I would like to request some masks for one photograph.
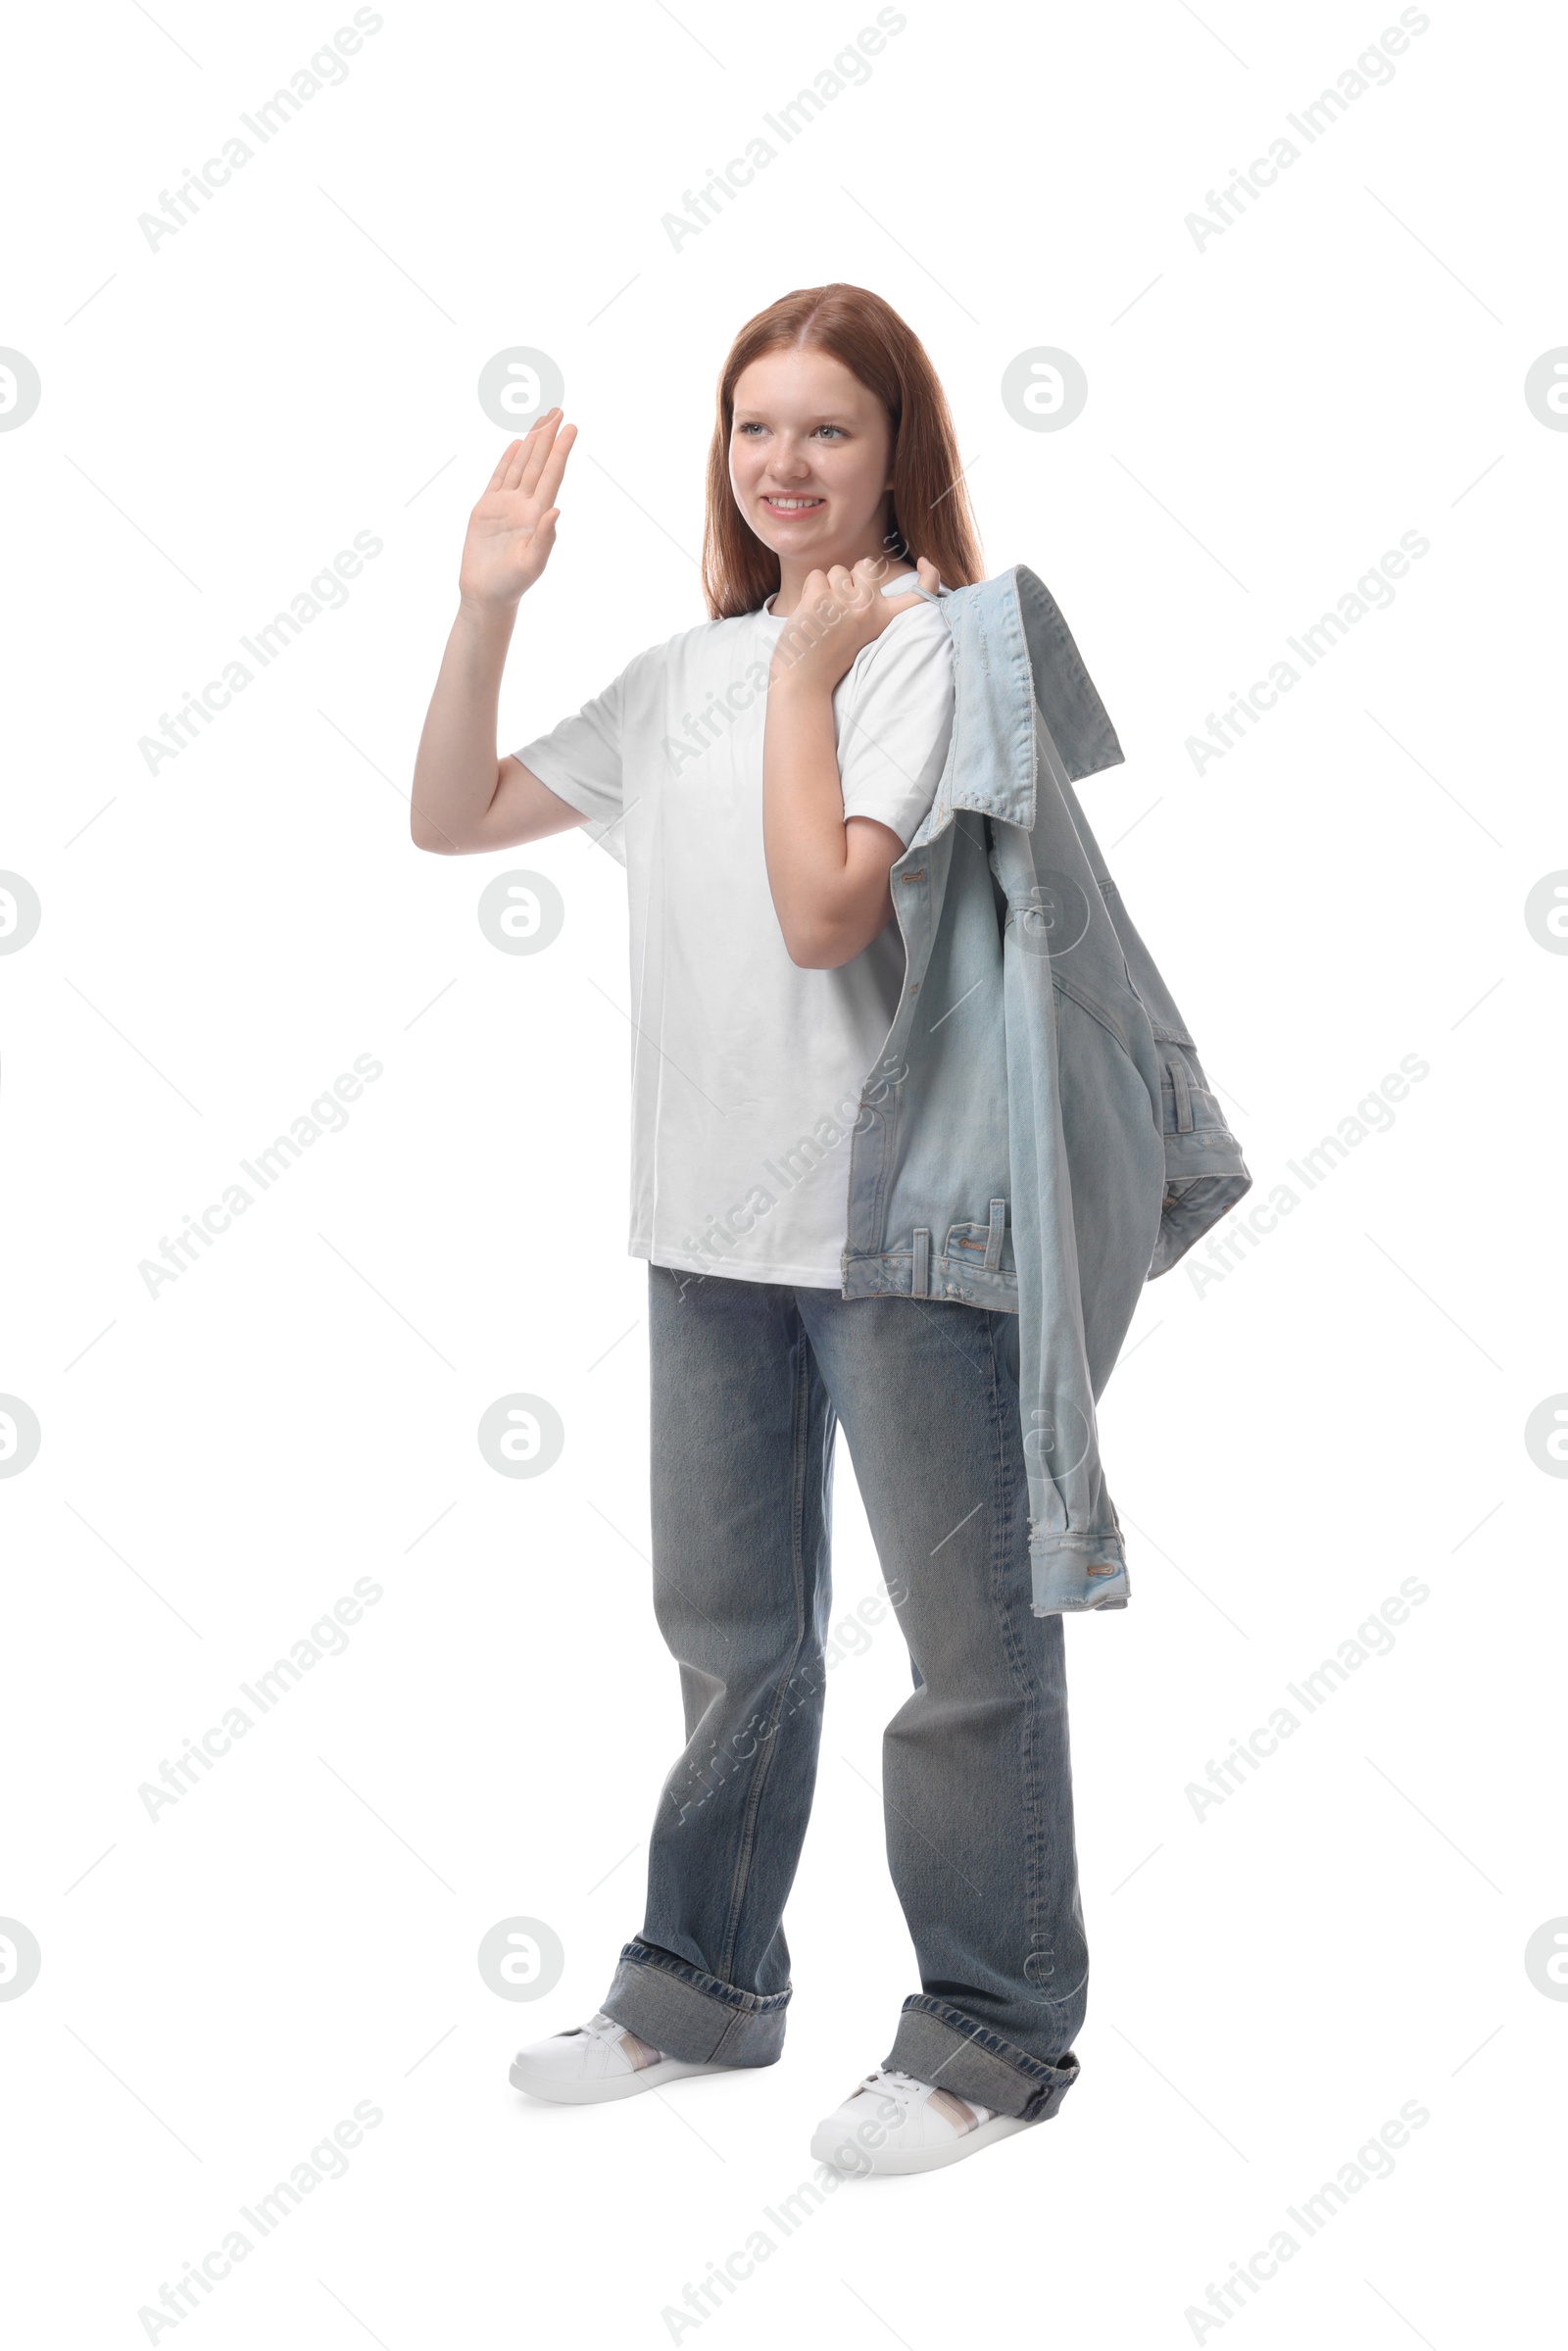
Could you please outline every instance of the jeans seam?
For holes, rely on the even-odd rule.
[[[1009,1663],[1024,1703],[1023,1752],[1020,1771],[1025,1836],[1025,1908],[1029,1946],[1024,1975],[1034,1990],[1041,1988],[1031,1971],[1045,1899],[1039,1774],[1039,1693],[1025,1645],[1020,1641],[1007,1587],[1008,1547],[1016,1526],[1016,1494],[1008,1493],[1006,1386],[999,1357],[997,1321],[994,1311],[988,1319],[999,1502],[993,1518],[992,1585]]]
[[[734,1976],[735,1948],[756,1844],[756,1826],[771,1767],[784,1697],[798,1668],[806,1638],[805,1576],[802,1537],[806,1465],[808,1457],[810,1367],[809,1339],[796,1303],[790,1297],[789,1311],[795,1317],[799,1341],[799,1360],[792,1440],[794,1476],[792,1480],[792,1565],[797,1615],[797,1632],[787,1673],[780,1679],[769,1717],[765,1752],[750,1786],[732,1880],[730,1904],[721,1946],[720,1971],[726,1980]]]

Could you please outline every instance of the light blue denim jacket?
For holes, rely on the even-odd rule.
[[[1175,1004],[1122,904],[1072,785],[1122,760],[1121,747],[1055,602],[1031,570],[1021,566],[939,598],[954,638],[956,702],[951,747],[931,809],[889,877],[907,960],[901,999],[852,1140],[843,1295],[947,1298],[1019,1313],[1020,1400],[1028,1472],[1034,1612],[1125,1607],[1129,1591],[1121,1532],[1101,1466],[1095,1411],[1146,1281],[1164,1272],[1249,1191],[1251,1181]]]

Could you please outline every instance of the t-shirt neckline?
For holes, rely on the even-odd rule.
[[[771,608],[779,590],[775,589],[757,611],[754,616],[761,620],[780,626],[784,625],[787,618],[793,618],[794,614],[787,616],[778,614]],[[911,570],[908,576],[911,582],[918,583],[918,572]],[[905,585],[900,583],[902,593]]]

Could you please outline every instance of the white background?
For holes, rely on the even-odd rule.
[[[1564,961],[1529,935],[1525,896],[1565,864],[1558,712],[1565,440],[1526,408],[1525,370],[1561,342],[1562,24],[1545,11],[1432,5],[1429,28],[1238,222],[1200,251],[1184,221],[1397,18],[1371,5],[908,10],[873,69],[678,253],[661,220],[873,18],[845,0],[762,12],[623,0],[589,14],[392,5],[351,67],[156,253],[136,223],[348,19],[299,1],[246,13],[163,2],[35,14],[15,29],[5,174],[12,264],[0,336],[41,370],[38,414],[1,441],[11,697],[3,863],[39,892],[42,927],[0,970],[7,1298],[0,1380],[42,1423],[37,1460],[2,1483],[6,1838],[0,1909],[39,1938],[39,1981],[0,2010],[15,2340],[135,2345],[139,2314],[364,2099],[383,2114],[352,2157],[162,2341],[252,2346],[595,2341],[947,2346],[1031,2335],[1076,2344],[1464,2345],[1527,2337],[1561,2199],[1546,2146],[1568,2011],[1528,1980],[1524,1945],[1568,1900],[1544,1792],[1560,1782],[1563,1485],[1527,1456],[1526,1416],[1568,1385],[1557,1249]],[[626,1257],[624,875],[578,834],[480,860],[422,857],[407,840],[407,779],[455,596],[463,523],[505,440],[474,397],[481,366],[509,345],[551,353],[581,433],[552,569],[523,609],[503,697],[503,745],[524,742],[701,612],[695,563],[714,380],[735,328],[782,291],[838,277],[879,290],[923,336],[954,405],[991,570],[1028,562],[1058,596],[1127,752],[1084,802],[1242,1137],[1259,1203],[1405,1054],[1431,1063],[1396,1116],[1201,1294],[1184,1266],[1150,1289],[1102,1406],[1103,1458],[1130,1538],[1131,1607],[1067,1624],[1091,1994],[1080,2080],[1054,2125],[931,2178],[843,2187],[786,2237],[761,2217],[810,2176],[809,2130],[887,2050],[914,1967],[881,1853],[879,1731],[909,1686],[893,1623],[833,1670],[817,1810],[788,1919],[796,1992],[781,2065],[603,2109],[550,2111],[507,2087],[512,2049],[592,2011],[641,1912],[642,1839],[680,1735],[677,1685],[648,1607],[645,1268]],[[1244,742],[1199,776],[1184,744],[1410,529],[1431,551]],[[151,776],[136,746],[364,529],[384,553],[193,745]],[[137,1269],[363,1053],[384,1067],[350,1115],[156,1300]],[[364,1576],[383,1591],[351,1637],[156,1823],[136,1792]],[[1411,1576],[1430,1596],[1252,1778],[1200,1819],[1186,1790]],[[1205,2333],[1185,2315],[1411,2099],[1431,2120],[1240,2312]],[[555,1403],[566,1445],[547,1477],[498,1478],[474,1442],[480,1412],[516,1390]],[[475,921],[479,890],[513,868],[551,876],[567,917],[549,953],[502,955]],[[1026,431],[1002,407],[1004,367],[1043,344],[1080,359],[1091,397],[1069,430]],[[480,1935],[514,1915],[546,1922],[566,1957],[547,1997],[507,2004],[479,1979]],[[777,2248],[720,2308],[679,2332],[662,2313],[761,2227]],[[875,1587],[877,1561],[841,1453],[837,1616]]]

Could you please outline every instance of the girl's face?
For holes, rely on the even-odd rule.
[[[820,350],[792,348],[765,354],[743,370],[735,385],[729,474],[736,504],[760,540],[779,557],[787,578],[888,552],[891,422],[878,398],[840,362]]]

